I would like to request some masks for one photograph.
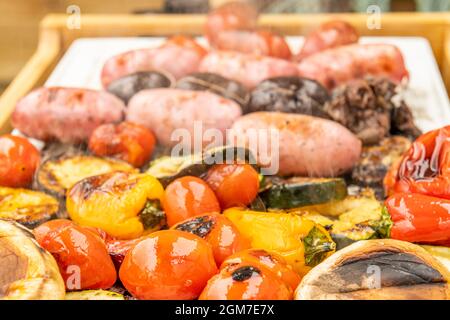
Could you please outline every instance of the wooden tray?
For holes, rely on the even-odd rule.
[[[56,15],[52,14],[45,17],[40,25],[39,42],[37,50],[0,98],[0,133],[11,131],[10,117],[17,101],[31,90],[43,84],[51,71],[65,51],[75,39],[83,37],[165,36],[180,33],[194,35],[198,35],[202,33],[205,20],[205,15],[144,15],[140,16],[128,15],[81,15],[81,29],[67,29],[67,15]],[[272,29],[286,35],[304,35],[324,21],[335,19],[342,19],[354,25],[362,36],[417,36],[427,38],[431,45],[448,91],[450,93],[450,13],[386,13],[381,16],[381,29],[369,29],[367,25],[369,16],[364,14],[286,15],[262,15],[259,22],[262,27]]]

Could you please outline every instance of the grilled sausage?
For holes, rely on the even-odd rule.
[[[401,52],[396,46],[385,44],[354,44],[327,50],[309,56],[301,61],[299,65],[299,75],[308,78],[313,79],[319,82],[329,89],[352,80],[363,78],[368,75],[379,76],[385,76],[397,83],[408,75]]]
[[[118,122],[122,120],[124,115],[125,107],[122,101],[111,94],[106,92],[91,90],[74,88],[52,87],[43,87],[33,91],[20,100],[17,104],[12,116],[12,125],[27,136],[45,141],[55,140],[65,143],[78,143],[86,141],[94,129],[101,124]]]
[[[280,76],[295,76],[299,73],[297,67],[294,63],[281,59],[249,54],[245,54],[229,51],[217,51],[207,54],[201,63],[199,69],[202,72],[207,72],[216,73],[233,80],[239,81],[250,89],[254,88],[258,83],[265,79]]]
[[[241,115],[241,108],[237,103],[207,91],[196,91],[177,89],[161,88],[163,89],[142,90],[129,101],[127,112],[127,120],[133,122],[144,125],[154,132],[159,143],[165,146],[173,146],[179,143],[180,136],[172,137],[172,135],[176,129],[188,130],[188,134],[191,139],[201,139],[195,141],[203,141],[204,145],[208,144],[208,139],[203,140],[203,132],[208,129],[218,129],[223,137],[225,137],[225,130],[231,127],[232,123]],[[201,125],[202,132],[195,131],[196,125]],[[187,142],[194,146],[194,140],[184,141],[181,142]],[[202,137],[195,136],[202,133]],[[224,141],[218,141],[221,145]]]
[[[277,165],[272,162],[279,160],[279,167],[278,174],[283,175],[293,175],[326,177],[339,175],[351,169],[359,158],[361,150],[361,143],[354,134],[344,127],[333,121],[306,115],[281,113],[282,112],[255,112],[243,116],[234,123],[231,130],[229,139],[241,146],[246,146],[256,155],[258,162],[264,167],[271,167],[272,169]],[[269,132],[271,129],[278,133],[278,137]]]

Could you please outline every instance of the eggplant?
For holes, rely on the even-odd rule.
[[[110,158],[103,158],[86,155],[76,155],[74,156],[62,157],[54,159],[49,159],[41,164],[36,174],[36,179],[37,188],[47,193],[51,194],[60,199],[64,198],[67,190],[77,182],[85,178],[115,171],[134,172],[138,170],[126,162]]]
[[[251,92],[250,102],[244,113],[263,111],[270,111],[305,114],[325,118],[329,118],[328,114],[324,111],[324,105],[329,99],[328,91],[320,84],[316,81],[304,78],[292,76],[271,78],[263,81]]]
[[[158,179],[164,187],[176,179],[185,176],[195,176],[200,177],[205,174],[215,164],[235,162],[234,161],[245,163],[256,164],[256,161],[252,154],[248,149],[244,148],[228,146],[221,146],[205,150],[204,152],[185,156],[173,157],[175,156],[164,156],[157,159],[152,162],[146,173],[151,175]]]
[[[42,192],[18,188],[14,188],[0,187],[0,218],[3,219],[13,220],[29,228],[33,228],[51,219],[56,218],[59,210],[59,203],[57,199]]]
[[[250,99],[250,94],[244,85],[237,81],[229,79],[217,74],[204,72],[206,73],[194,73],[178,80],[176,88],[182,89],[202,91],[206,90],[237,102],[243,109],[245,109]]]
[[[259,194],[264,203],[267,208],[282,209],[289,209],[298,207],[324,203],[336,200],[343,200],[347,195],[347,189],[345,181],[340,178],[310,178],[294,177],[289,179],[273,178],[267,183],[271,185],[265,190]]]
[[[138,72],[121,77],[115,80],[108,85],[107,91],[113,94],[122,100],[125,104],[137,93],[142,90],[156,88],[160,88],[171,87],[174,81],[170,75],[155,71],[141,71],[143,72]]]
[[[446,300],[450,299],[450,272],[424,249],[411,243],[392,239],[371,240],[359,241],[335,253],[311,270],[302,280],[295,292],[295,300],[370,300],[394,300],[439,299]]]
[[[57,264],[52,255],[41,247],[40,247],[30,230],[15,222],[0,219],[0,299],[11,300],[60,300],[65,298],[65,286]]]
[[[104,290],[82,290],[84,291],[80,291],[68,292],[65,297],[65,300],[125,300],[123,295],[115,292]]]

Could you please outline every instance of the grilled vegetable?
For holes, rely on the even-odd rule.
[[[80,291],[70,292],[66,294],[65,300],[125,300],[123,295],[115,292],[104,290],[83,290],[85,291]]]
[[[344,299],[380,299],[384,300],[397,299],[433,299],[441,299],[446,300],[450,298],[450,272],[424,249],[411,243],[390,239],[359,241],[337,252],[306,275],[297,289],[295,295],[295,299],[299,300],[324,299],[337,300]]]
[[[378,238],[388,238],[390,235],[390,231],[392,224],[389,214],[384,210],[380,202],[376,200],[372,189],[365,189],[358,195],[353,195],[347,196],[344,200],[331,202],[325,204],[313,206],[297,208],[290,211],[292,213],[298,214],[319,224],[327,228],[336,244],[339,250],[355,241]]]
[[[287,209],[298,207],[324,203],[336,200],[341,200],[345,198],[347,194],[347,188],[344,180],[339,178],[330,179],[322,178],[312,179],[314,178],[309,178],[293,177],[295,178],[286,179],[276,178],[269,181],[270,187],[261,193],[260,196],[268,208]]]
[[[42,164],[38,170],[36,179],[37,179],[38,188],[49,193],[61,198],[65,197],[66,190],[73,186],[75,183],[85,178],[114,171],[119,171],[132,172],[137,171],[132,166],[124,162],[118,160],[106,158],[101,158],[93,156],[78,155],[70,157],[64,157],[57,159],[49,159]]]
[[[35,240],[32,233],[24,227],[14,222],[0,219],[0,299],[23,300],[31,300],[64,299],[65,293],[65,288],[63,280],[59,272],[58,267],[52,255],[40,247]]]
[[[147,173],[155,177],[165,186],[177,178],[189,175],[198,177],[204,175],[214,164],[227,163],[231,163],[234,159],[239,163],[250,163],[254,164],[256,162],[249,150],[244,148],[227,146],[223,147],[218,147],[209,149],[201,153],[180,157],[176,157],[164,156],[152,162],[146,173]]]
[[[163,196],[164,190],[160,183],[150,175],[124,172],[113,172],[91,177],[81,180],[68,190],[66,202],[67,211],[72,220],[82,225],[100,228],[112,236],[121,239],[130,239],[139,237],[142,233],[160,228],[164,222],[164,216],[159,209],[159,202]],[[149,208],[152,204],[157,208]]]
[[[436,259],[442,263],[447,269],[450,273],[450,249],[449,247],[439,246],[423,245],[422,247],[427,251]]]
[[[261,212],[246,210],[238,208],[233,208],[225,211],[224,215],[232,221],[241,233],[244,236],[250,239],[252,247],[276,252],[286,259],[286,262],[290,264],[296,272],[302,275],[306,274],[311,268],[321,262],[335,250],[335,244],[326,230],[321,226],[312,221],[294,214],[281,212],[273,213]]]
[[[4,219],[13,220],[29,228],[33,228],[42,223],[53,218],[55,218],[59,208],[59,202],[54,198],[44,193],[25,189],[18,189],[14,188],[0,187],[0,219]]]

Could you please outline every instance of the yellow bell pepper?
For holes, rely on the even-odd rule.
[[[110,235],[119,239],[131,239],[139,237],[145,232],[153,230],[164,223],[164,214],[159,207],[164,191],[163,187],[157,179],[147,174],[119,172],[113,172],[102,175],[87,178],[77,183],[68,190],[66,197],[66,208],[71,219],[81,225],[101,228]]]
[[[261,212],[248,210],[241,208],[232,208],[225,211],[223,214],[232,221],[242,234],[250,239],[252,248],[264,249],[269,251],[273,251],[283,256],[296,272],[303,276],[314,266],[321,262],[335,251],[335,244],[326,230],[321,226],[312,221],[291,213],[279,212]]]

